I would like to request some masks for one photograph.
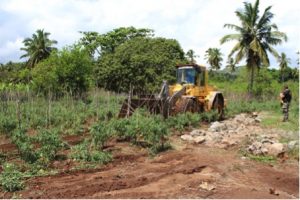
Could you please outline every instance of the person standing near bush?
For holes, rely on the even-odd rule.
[[[291,101],[292,97],[291,92],[288,87],[289,86],[285,85],[283,90],[280,94],[281,100],[282,109],[284,117],[283,115],[283,122],[287,121],[288,119],[289,105]]]

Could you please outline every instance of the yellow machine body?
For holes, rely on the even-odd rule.
[[[223,109],[225,105],[225,100],[221,92],[214,87],[208,85],[208,72],[206,69],[206,67],[195,64],[189,64],[187,65],[181,65],[177,66],[177,83],[169,86],[169,96],[173,95],[184,87],[185,87],[185,91],[181,98],[190,98],[194,100],[199,106],[202,111],[208,111],[214,108]]]

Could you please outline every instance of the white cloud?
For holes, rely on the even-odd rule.
[[[15,54],[15,53],[20,51],[20,47],[21,48],[23,44],[22,45],[23,38],[18,38],[14,41],[10,41],[6,42],[3,46],[3,48],[0,48],[0,55],[3,56],[9,56]]]
[[[223,35],[233,32],[230,30],[222,28],[225,23],[238,23],[237,19],[234,13],[237,9],[243,7],[242,1],[230,0],[184,0],[145,0],[141,1],[135,0],[53,0],[49,1],[39,0],[1,0],[0,5],[0,62],[6,62],[10,60],[17,61],[22,53],[19,49],[22,45],[21,41],[26,37],[30,37],[36,30],[42,28],[51,33],[50,38],[58,41],[60,47],[74,42],[80,38],[78,31],[95,31],[104,33],[120,26],[131,26],[149,28],[154,29],[157,36],[177,39],[185,51],[192,48],[201,57],[197,60],[201,63],[205,63],[204,58],[205,50],[211,47],[215,47],[220,48],[224,55],[224,61],[229,51],[233,46],[231,43],[220,46],[219,41]],[[273,5],[271,12],[275,13],[274,21],[278,26],[280,30],[287,33],[289,41],[281,46],[276,47],[277,50],[286,52],[291,59],[293,64],[295,65],[296,56],[295,52],[299,49],[299,10],[296,5],[296,1],[290,0],[281,1],[277,0],[261,0],[261,13],[268,5]],[[18,47],[12,48],[9,44],[19,45]],[[273,65],[277,65],[274,61]]]

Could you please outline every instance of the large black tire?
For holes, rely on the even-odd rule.
[[[199,112],[199,106],[195,100],[191,98],[182,98],[177,101],[172,113],[172,115],[175,115],[179,113],[192,112],[192,113],[197,112]]]

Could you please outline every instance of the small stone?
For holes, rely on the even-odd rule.
[[[253,145],[250,145],[247,149],[249,152],[255,155],[261,155],[262,153],[261,149],[263,145],[261,142],[258,142],[256,141],[251,144]]]
[[[265,144],[263,143],[268,143],[272,144],[275,143],[275,142],[269,139],[264,139],[260,142],[262,143]]]
[[[261,148],[261,151],[263,155],[267,155],[268,153],[268,149],[266,148]]]
[[[268,146],[268,154],[273,156],[277,156],[276,157],[280,154],[285,152],[285,149],[283,144],[281,143],[275,143]]]
[[[250,125],[255,124],[255,119],[251,118],[247,118],[249,119],[245,120],[245,124]]]
[[[261,121],[261,118],[257,117],[255,118],[255,122],[260,123],[261,123],[262,119]]]
[[[182,135],[181,138],[182,140],[187,141],[193,141],[194,139],[191,135],[185,134],[186,135]]]
[[[217,121],[215,122],[213,122],[208,130],[212,132],[219,132],[223,130],[226,130],[227,129],[226,124],[221,123]]]
[[[191,137],[192,136],[200,136],[201,134],[201,130],[197,129],[196,129],[190,132]]]
[[[200,188],[206,190],[210,191],[215,189],[215,186],[214,185],[207,182],[202,182],[199,186]]]
[[[288,150],[292,150],[298,145],[298,141],[294,140],[295,141],[290,141],[287,146],[288,148]]]
[[[194,140],[195,143],[200,144],[204,142],[205,142],[206,138],[202,136],[197,136],[199,137],[195,137]]]
[[[235,115],[234,121],[238,122],[239,123],[243,123],[245,120],[246,119],[245,114],[241,113],[243,114],[240,114],[236,116]]]

